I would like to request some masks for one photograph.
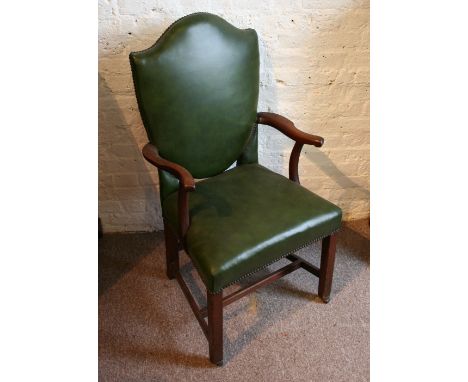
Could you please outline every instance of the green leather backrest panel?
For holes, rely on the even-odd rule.
[[[257,34],[253,29],[240,30],[219,17],[208,13],[197,13],[182,18],[172,24],[154,45],[144,51],[131,53],[130,58],[136,94],[141,115],[150,142],[156,145],[161,156],[187,168],[195,178],[211,177],[224,171],[243,153],[255,125],[259,86],[259,58]],[[174,188],[174,180],[160,173],[161,187],[164,195]]]

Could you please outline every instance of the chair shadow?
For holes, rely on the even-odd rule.
[[[110,354],[113,357],[117,356],[122,358],[134,360],[151,359],[158,359],[158,364],[165,365],[172,365],[177,364],[184,366],[198,368],[206,368],[210,366],[216,367],[215,365],[211,364],[206,356],[194,354],[188,354],[173,348],[169,348],[166,346],[160,349],[153,347],[145,347],[140,343],[135,346],[113,347],[111,353],[106,355],[108,358]]]
[[[99,187],[98,191],[99,207],[99,215],[104,233],[127,231],[131,232],[140,231],[154,231],[162,226],[161,212],[158,187],[156,187],[156,169],[149,169],[145,164],[140,149],[143,143],[136,140],[142,135],[137,123],[129,125],[126,120],[122,107],[117,100],[116,95],[109,86],[103,73],[98,73],[98,91],[99,95],[98,116],[99,127],[98,132],[98,153]]]
[[[327,176],[338,184],[345,192],[335,201],[339,204],[346,200],[353,199],[364,199],[368,200],[370,197],[370,191],[352,180],[338,168],[334,162],[322,151],[311,149],[313,150],[307,150],[302,154],[311,162],[317,164],[320,168]]]

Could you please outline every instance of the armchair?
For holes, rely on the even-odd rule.
[[[340,229],[342,213],[340,208],[299,185],[298,162],[303,145],[323,146],[324,138],[299,131],[289,119],[277,114],[257,111],[259,84],[259,58],[257,33],[252,29],[240,30],[218,17],[207,13],[195,13],[179,19],[148,49],[129,54],[138,106],[149,140],[142,150],[145,159],[158,168],[166,248],[167,277],[177,280],[208,340],[210,361],[218,366],[223,364],[223,308],[229,304],[262,286],[267,285],[301,267],[319,278],[318,294],[324,302],[329,302],[335,257],[336,231]],[[289,179],[267,169],[258,163],[257,124],[269,125],[295,141],[289,163]],[[207,307],[198,306],[179,270],[179,252],[182,248],[188,254],[206,287],[207,293]],[[223,289],[281,259],[291,260],[289,264],[251,284],[223,297]],[[296,250],[322,239],[320,269],[294,254]],[[236,167],[226,171],[235,161]]]

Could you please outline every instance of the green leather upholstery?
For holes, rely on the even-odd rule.
[[[243,152],[237,160],[237,165],[256,163],[258,163],[258,127],[259,126],[255,125],[250,137],[245,147]]]
[[[219,174],[229,167],[242,153],[255,125],[259,86],[259,58],[257,33],[251,29],[239,30],[218,16],[205,13],[198,13],[184,17],[173,24],[154,45],[144,51],[131,53],[130,58],[136,94],[140,111],[150,142],[156,146],[161,156],[186,168],[196,178],[204,178]],[[160,176],[164,196],[177,188],[177,180],[168,173]]]
[[[199,182],[189,196],[190,225],[186,235],[184,244],[208,289],[214,292],[313,241],[329,235],[339,228],[341,223],[341,209],[286,178],[270,171],[258,164],[258,135],[256,123],[259,82],[259,59],[257,34],[253,29],[239,30],[217,16],[205,13],[196,13],[175,21],[154,45],[143,51],[129,54],[136,94],[141,115],[150,142],[156,146],[161,157],[184,167],[196,178],[208,178]],[[164,220],[178,233],[178,178],[159,168],[161,198]],[[238,164],[234,169],[224,172],[236,159]]]
[[[257,164],[247,164],[235,168],[217,176],[198,182],[189,199],[191,223],[186,238],[186,248],[208,289],[213,292],[217,291],[248,274],[265,266],[305,245],[330,234],[338,229],[341,223],[341,210],[336,206],[288,179]],[[177,226],[177,191],[168,196],[163,203],[163,216],[175,230]]]
[[[179,182],[178,179],[168,172],[160,169],[158,170],[160,189],[160,196],[161,202],[170,194],[178,189]]]

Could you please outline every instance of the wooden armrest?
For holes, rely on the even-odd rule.
[[[143,155],[148,162],[161,169],[167,171],[179,179],[180,184],[187,190],[191,190],[195,189],[195,182],[193,177],[187,169],[182,166],[161,157],[160,156],[156,147],[152,143],[147,143],[142,150]]]
[[[274,113],[266,112],[259,112],[257,115],[257,123],[272,126],[290,138],[296,141],[290,156],[289,167],[289,178],[296,183],[300,183],[298,172],[298,164],[301,151],[304,144],[313,145],[317,147],[321,147],[325,140],[321,137],[306,133],[296,128],[293,122],[282,116]]]
[[[282,132],[285,135],[299,143],[313,145],[317,147],[321,147],[325,141],[322,137],[306,133],[300,130],[295,127],[294,123],[285,117],[278,114],[267,112],[258,112],[257,115],[257,123],[271,126]]]
[[[189,207],[188,192],[195,190],[195,180],[188,170],[182,166],[160,157],[157,148],[149,142],[143,147],[142,152],[146,160],[158,168],[167,171],[179,179],[178,206],[179,228],[179,232],[180,238],[184,241],[190,224]]]

